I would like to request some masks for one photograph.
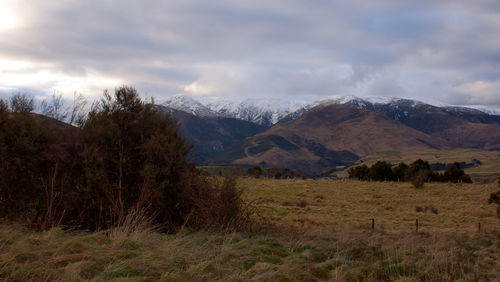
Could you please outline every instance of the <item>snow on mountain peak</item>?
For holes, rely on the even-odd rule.
[[[235,100],[219,99],[213,98],[211,99],[207,99],[205,105],[212,110],[222,115],[236,118],[268,126],[275,124],[281,119],[292,112],[307,104],[306,103],[288,100],[272,99],[253,99]]]
[[[182,94],[177,94],[165,100],[162,104],[164,106],[183,111],[190,113],[196,116],[204,117],[208,117],[217,116],[217,113],[216,113],[196,100],[186,95]]]
[[[189,96],[182,94],[177,94],[165,100],[162,105],[178,110],[184,111],[200,117],[229,117],[244,120],[266,126],[271,126],[282,120],[289,120],[297,118],[303,113],[317,106],[340,105],[346,105],[361,109],[372,109],[387,105],[397,108],[401,106],[410,107],[414,107],[418,105],[429,105],[449,109],[449,110],[466,112],[475,110],[490,114],[499,115],[500,111],[483,106],[455,106],[432,100],[426,99],[427,100],[408,98],[376,96],[364,97],[360,97],[349,95],[336,95],[327,97],[321,100],[310,103],[300,101],[276,99],[272,98],[266,99],[259,99],[255,98],[245,99],[234,99],[211,97],[201,97],[199,101]]]

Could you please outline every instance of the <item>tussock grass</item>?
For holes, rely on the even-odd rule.
[[[487,197],[496,186],[480,185],[429,184],[421,189],[415,189],[408,183],[369,183],[352,181],[247,179],[239,181],[240,188],[246,188],[244,197],[253,202],[270,221],[258,231],[215,233],[185,229],[176,234],[159,234],[143,222],[148,219],[139,213],[124,224],[110,231],[91,233],[66,231],[56,228],[39,234],[19,227],[0,223],[0,280],[13,281],[50,281],[54,280],[73,281],[234,281],[257,280],[309,281],[324,280],[352,281],[365,280],[399,281],[494,280],[500,277],[500,221],[495,218],[495,207],[486,205]],[[419,213],[414,210],[417,205],[437,207],[439,213]],[[422,225],[417,234],[413,228],[415,216],[419,218]],[[295,203],[303,200],[307,202],[307,206],[283,205],[284,202]],[[369,220],[376,217],[376,228],[372,232]],[[478,234],[475,223],[480,219],[483,230]]]

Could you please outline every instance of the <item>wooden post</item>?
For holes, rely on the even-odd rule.
[[[418,223],[418,219],[416,219],[415,224],[416,231],[418,234],[418,230],[419,224]]]
[[[373,217],[371,221],[372,221],[372,226],[371,227],[373,232],[375,225],[375,220]]]
[[[478,233],[481,233],[481,224],[482,223],[478,222]]]

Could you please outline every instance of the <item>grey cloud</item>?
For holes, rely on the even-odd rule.
[[[421,1],[410,3],[406,1],[303,1],[299,0],[189,1],[131,1],[33,1],[21,0],[28,4],[26,10],[18,11],[28,19],[26,26],[17,30],[0,31],[0,54],[14,60],[20,59],[49,64],[44,70],[80,77],[95,75],[120,79],[154,96],[163,96],[181,92],[186,89],[218,92],[210,95],[267,95],[303,97],[338,94],[427,96],[439,100],[472,103],[474,99],[452,97],[468,97],[466,93],[459,94],[453,84],[457,81],[461,84],[500,80],[500,4],[495,1]],[[476,89],[473,97],[491,96]],[[37,70],[25,68],[16,72],[33,73]],[[489,99],[493,104],[500,105],[500,100]]]

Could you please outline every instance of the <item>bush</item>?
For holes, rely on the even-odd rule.
[[[69,205],[73,225],[81,225],[87,228],[106,228],[122,220],[132,208],[149,208],[155,215],[157,224],[177,226],[182,224],[185,212],[179,204],[181,191],[185,182],[184,177],[194,177],[194,165],[188,162],[186,157],[190,148],[180,134],[174,121],[167,116],[156,111],[151,104],[145,104],[139,97],[135,89],[126,87],[116,89],[114,96],[106,92],[100,102],[95,104],[80,132],[82,172],[80,182],[74,191],[74,198],[81,204],[73,203]],[[72,206],[82,206],[77,209],[71,209]]]
[[[206,179],[198,179],[201,183],[189,186],[183,192],[183,197],[189,208],[189,213],[185,220],[184,225],[193,229],[218,230],[222,230],[243,229],[249,226],[251,217],[253,213],[252,207],[243,201],[241,196],[243,190],[237,188],[235,178],[226,178],[222,183],[218,184],[214,180],[210,181]],[[201,185],[205,189],[198,189]]]
[[[496,204],[498,205],[497,210],[497,218],[500,218],[500,191],[496,191],[498,192],[491,193],[490,197],[488,201],[489,204]],[[500,186],[500,178],[499,180],[499,188]]]
[[[75,142],[73,131],[64,129],[56,125],[52,119],[44,118],[37,118],[31,113],[18,109],[14,112],[10,112],[3,102],[3,106],[0,112],[0,217],[10,217],[24,222],[33,227],[44,228],[49,228],[59,223],[64,212],[61,202],[64,187],[70,188],[69,181],[72,177],[68,172],[72,164],[74,156],[72,149]],[[20,96],[16,94],[11,100],[11,104],[17,107],[22,104],[19,100],[32,101],[26,96]]]
[[[257,178],[261,178],[260,177],[262,174],[262,168],[260,166],[256,165],[257,166],[254,166],[251,170],[252,175]]]
[[[183,226],[195,228],[242,226],[249,218],[249,210],[241,199],[241,191],[237,189],[234,180],[228,180],[221,185],[202,177],[193,164],[186,159],[191,147],[180,134],[175,121],[154,109],[153,105],[144,103],[133,88],[122,87],[115,90],[113,97],[107,91],[101,100],[94,105],[86,120],[82,121],[81,130],[54,120],[22,111],[12,113],[0,106],[0,217],[21,218],[30,225],[45,229],[61,223],[73,228],[100,229],[123,225],[131,215],[139,211],[165,231],[175,231]]]
[[[460,163],[456,162],[455,162],[444,172],[443,176],[443,180],[446,181],[450,181],[455,183],[459,182],[468,183],[472,183],[470,176],[464,173],[464,172],[460,167]]]
[[[370,170],[364,163],[363,165],[357,166],[348,170],[349,178],[354,179],[356,179],[366,181],[370,179]]]
[[[424,182],[428,180],[425,174],[432,170],[430,170],[430,166],[428,162],[421,159],[418,159],[412,163],[406,171],[405,175],[405,179],[408,180],[412,181],[413,178],[418,174],[420,178],[424,177]]]
[[[274,175],[274,178],[277,179],[281,179],[282,177],[282,173],[280,171],[276,171]]]
[[[426,178],[425,173],[424,171],[419,171],[411,178],[411,182],[415,188],[421,188],[423,187],[425,182],[426,182]]]
[[[370,173],[369,171],[370,179],[370,180],[377,181],[390,181],[394,179],[393,173],[390,164],[384,161],[378,161],[377,163],[373,164],[370,168]]]

